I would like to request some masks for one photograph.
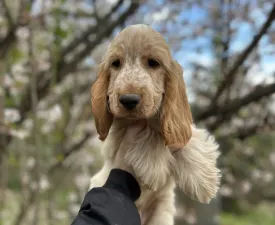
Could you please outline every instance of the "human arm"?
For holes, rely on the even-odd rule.
[[[129,173],[123,170],[119,169],[113,169],[110,174],[105,184],[101,187],[91,189],[85,196],[79,212],[76,217],[72,224],[73,225],[140,225],[141,223],[139,214],[134,203],[140,196],[140,188],[137,182],[133,176]]]

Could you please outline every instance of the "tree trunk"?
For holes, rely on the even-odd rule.
[[[5,126],[4,125],[4,87],[3,89],[4,76],[1,71],[0,80],[0,166],[2,163],[2,159],[4,155],[6,147],[6,139],[7,135]],[[1,70],[1,63],[0,65],[0,72]]]

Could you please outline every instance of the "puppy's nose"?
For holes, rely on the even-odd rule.
[[[122,94],[124,95],[120,95],[119,98],[120,103],[122,104],[124,108],[129,109],[129,110],[132,109],[136,108],[136,107],[140,101],[140,96],[135,94]]]

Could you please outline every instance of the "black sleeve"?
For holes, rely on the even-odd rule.
[[[139,198],[140,194],[140,188],[135,178],[129,173],[125,171],[118,169],[113,169],[110,173],[106,183],[103,187],[94,188],[89,191],[86,195],[82,204],[79,212],[72,224],[73,225],[141,225],[140,217],[134,202]]]

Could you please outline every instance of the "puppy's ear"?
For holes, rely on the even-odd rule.
[[[109,77],[107,72],[104,68],[104,64],[101,64],[97,78],[91,88],[91,97],[92,111],[94,118],[97,131],[99,135],[99,139],[103,141],[105,140],[108,134],[113,121],[113,116],[108,110],[108,105],[107,92],[109,84]]]
[[[174,174],[175,180],[180,189],[189,197],[194,200],[198,201],[202,203],[209,203],[211,199],[215,197],[219,188],[221,176],[220,170],[217,166],[217,160],[220,154],[218,145],[215,140],[214,136],[210,135],[206,130],[197,128],[193,124],[192,129],[192,136],[190,140],[184,148],[174,153],[174,157],[176,161],[174,169]]]
[[[165,84],[165,93],[163,106],[161,120],[161,124],[162,130],[166,145],[171,146],[185,146],[191,137],[192,133],[191,132],[192,116],[189,105],[187,97],[185,84],[183,78],[183,71],[181,67],[177,62],[173,61],[168,71]]]

